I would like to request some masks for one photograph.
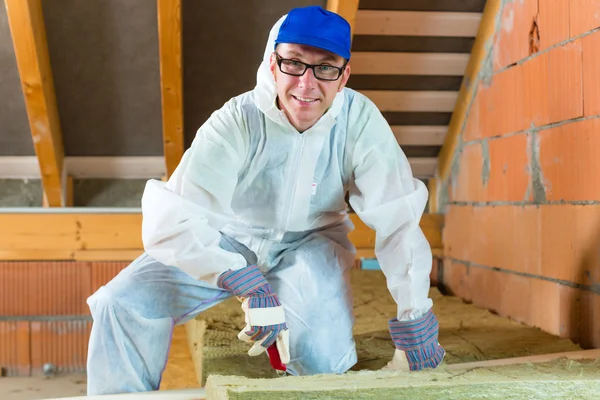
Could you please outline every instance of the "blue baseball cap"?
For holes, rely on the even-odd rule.
[[[290,11],[281,26],[277,37],[275,41],[275,46],[281,43],[290,43],[307,45],[323,49],[337,54],[346,59],[350,59],[351,54],[350,50],[351,46],[351,30],[350,25],[344,18],[337,14],[326,10],[319,6],[309,6],[307,7],[295,8]]]

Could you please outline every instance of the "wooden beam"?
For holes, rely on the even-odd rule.
[[[355,26],[355,22],[359,4],[359,0],[328,0],[327,3],[326,10],[334,12],[338,14],[348,21],[351,27],[351,35],[354,35]]]
[[[141,237],[142,214],[138,212],[117,214],[105,213],[12,213],[0,214],[0,260],[68,260],[91,261],[97,260],[112,261],[131,261],[143,252]],[[375,242],[375,232],[363,223],[356,214],[351,214],[350,218],[356,228],[349,236],[351,240],[359,251],[360,256],[370,258]],[[444,219],[443,215],[435,215],[425,214],[419,223],[432,248],[442,249],[441,232]]]
[[[448,180],[461,133],[466,123],[467,114],[475,97],[479,81],[479,75],[492,48],[488,45],[497,30],[499,21],[498,15],[502,12],[503,0],[487,0],[478,31],[465,72],[464,77],[453,111],[446,137],[438,158],[438,168],[436,173],[437,191],[433,194],[437,196],[443,186]],[[436,208],[429,211],[434,213],[439,212],[439,199],[430,203],[435,204]]]
[[[457,37],[473,37],[477,34],[477,30],[481,19],[481,13],[451,12],[438,12],[363,10],[359,10],[356,17],[356,26],[355,35],[379,35]]]
[[[411,166],[413,176],[417,178],[426,178],[433,177],[435,173],[436,167],[438,162],[436,157],[412,157],[408,159]]]
[[[166,171],[166,177],[171,176],[183,156],[184,150],[183,106],[182,71],[182,41],[181,6],[181,0],[157,0],[158,22],[159,55],[160,63],[163,142]]]
[[[63,168],[64,150],[48,49],[41,0],[5,0],[8,20],[10,29],[25,102],[33,143],[39,166],[45,202],[50,207],[65,207],[69,201],[67,197],[67,183]]]
[[[142,249],[141,232],[142,215],[138,212],[128,214],[90,213],[16,213],[0,214],[0,250],[10,251],[21,250],[27,251],[60,250],[67,250],[71,252],[90,250],[121,250]]]
[[[361,90],[360,92],[365,95],[383,112],[452,112],[457,98],[458,92],[448,91],[406,91],[384,90]]]
[[[447,126],[409,126],[395,125],[391,127],[394,134],[400,146],[407,145],[441,146],[443,144],[447,128]]]
[[[464,74],[469,58],[469,54],[447,53],[413,53],[391,52],[354,52],[352,56],[351,66],[353,75],[428,75],[461,76]]]

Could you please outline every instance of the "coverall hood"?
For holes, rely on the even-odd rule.
[[[296,130],[289,121],[284,111],[279,109],[276,102],[277,94],[276,83],[270,70],[270,58],[274,48],[276,39],[280,28],[287,15],[283,15],[274,25],[271,29],[268,38],[265,48],[262,61],[257,72],[257,82],[254,91],[255,101],[258,108],[270,119],[274,122],[286,128],[290,128]],[[315,126],[321,123],[325,119],[335,119],[342,109],[344,102],[344,90],[338,92],[332,104],[322,117],[316,122]]]

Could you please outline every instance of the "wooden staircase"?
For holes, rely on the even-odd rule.
[[[352,74],[347,86],[363,93],[376,103],[391,126],[398,141],[410,161],[415,176],[427,182],[435,173],[439,153],[445,138],[464,74],[478,29],[485,0],[360,0],[341,1],[328,1],[328,8],[339,13],[349,20],[353,28],[352,61]]]

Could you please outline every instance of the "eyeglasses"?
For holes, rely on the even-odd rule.
[[[347,63],[347,60],[342,67],[337,67],[329,65],[313,65],[294,60],[282,58],[278,53],[275,53],[278,67],[279,66],[280,71],[286,74],[294,76],[302,76],[309,68],[313,70],[314,78],[325,81],[334,81],[338,80],[345,68]]]

